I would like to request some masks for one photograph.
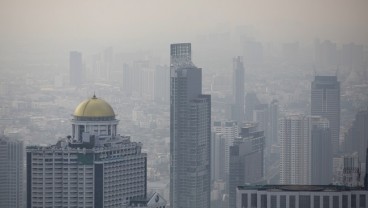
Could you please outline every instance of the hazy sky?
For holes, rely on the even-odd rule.
[[[13,47],[11,46],[43,45],[48,46],[81,47],[91,44],[111,45],[117,43],[127,44],[127,47],[133,48],[156,43],[164,43],[188,41],[197,35],[212,32],[220,25],[227,25],[231,30],[238,25],[247,25],[255,27],[258,31],[260,40],[312,40],[316,37],[341,42],[354,42],[368,44],[368,0],[227,0],[96,0],[0,0],[0,43],[4,46]]]

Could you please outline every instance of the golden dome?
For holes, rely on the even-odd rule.
[[[115,115],[114,111],[111,106],[107,102],[103,100],[98,98],[94,95],[93,97],[80,103],[76,108],[73,114],[73,116],[82,117],[115,117]]]

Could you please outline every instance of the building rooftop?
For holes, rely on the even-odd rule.
[[[278,191],[299,192],[306,191],[319,192],[334,192],[347,191],[360,190],[364,190],[364,188],[362,187],[351,187],[335,185],[245,185],[236,187],[240,190],[248,190],[269,191]]]
[[[115,114],[113,109],[110,104],[103,100],[98,98],[94,95],[93,97],[82,102],[77,106],[73,114],[73,116],[78,117],[115,117]]]

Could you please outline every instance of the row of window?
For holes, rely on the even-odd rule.
[[[304,208],[311,208],[311,205],[313,202],[314,208],[330,208],[330,196],[321,196],[299,195],[298,207],[297,205],[296,196],[291,194],[288,198],[289,205],[288,208],[297,208],[295,207]],[[366,194],[361,194],[357,195],[355,194],[351,194],[350,207],[348,202],[349,195],[342,195],[342,201],[341,199],[342,204],[340,204],[340,196],[332,196],[332,207],[337,208],[341,207],[345,208],[346,207],[357,208],[366,207],[367,203],[366,202]],[[241,208],[250,208],[257,207],[258,204],[257,197],[260,196],[260,208],[269,208],[267,205],[268,201],[268,198],[266,194],[257,195],[256,193],[249,194],[245,193],[241,195]],[[283,208],[287,208],[287,198],[285,194],[280,196],[279,204],[277,204],[277,195],[270,195],[270,208],[277,208],[278,207]],[[358,198],[358,203],[356,202]]]

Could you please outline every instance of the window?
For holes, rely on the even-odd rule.
[[[356,208],[356,196],[357,195],[353,194],[351,196],[351,208]]]
[[[251,194],[251,207],[254,208],[252,207],[257,207],[257,194]]]
[[[323,208],[329,208],[329,196],[323,196]]]
[[[277,197],[275,195],[271,195],[271,208],[277,208]]]
[[[339,208],[339,197],[337,196],[333,196],[333,208]]]
[[[342,207],[345,208],[343,207],[348,207],[348,196],[347,195],[343,195],[342,198]]]
[[[300,195],[299,198],[299,207],[302,208],[310,208],[311,206],[310,200],[310,196],[304,195]]]
[[[263,194],[262,196],[261,194],[261,208],[267,208],[267,195]]]
[[[314,196],[314,208],[320,208],[320,196]]]
[[[366,207],[366,196],[364,194],[360,194],[362,195],[359,195],[359,203],[361,208],[365,207],[364,208]]]
[[[280,208],[286,208],[286,196],[282,195],[281,197],[280,195]]]
[[[244,208],[248,208],[248,194],[242,194],[242,202],[241,207]]]
[[[296,203],[295,196],[289,196],[289,207],[291,208],[295,208]]]

